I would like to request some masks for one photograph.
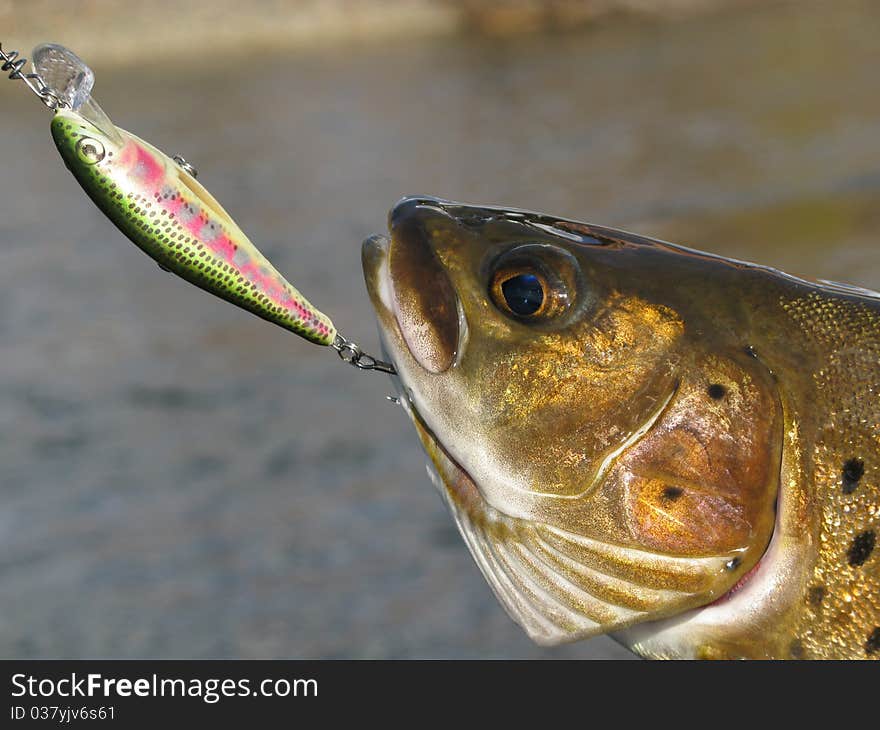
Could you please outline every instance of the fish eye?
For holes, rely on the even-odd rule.
[[[543,306],[545,301],[545,285],[541,278],[536,273],[524,272],[512,275],[500,282],[500,290],[501,298],[508,309],[515,315],[526,317],[537,314]]]
[[[578,290],[583,289],[577,261],[571,254],[558,247],[542,243],[522,243],[487,260],[484,268],[490,297],[498,310],[509,317],[522,323],[552,326],[562,326],[566,318],[561,316],[575,304]]]
[[[76,152],[79,159],[83,162],[91,165],[96,164],[104,159],[106,153],[104,146],[100,141],[87,137],[82,137],[76,144]]]
[[[521,321],[532,321],[545,320],[561,312],[567,306],[567,293],[561,283],[542,268],[527,262],[511,262],[496,269],[490,279],[490,295],[496,306],[505,314]]]

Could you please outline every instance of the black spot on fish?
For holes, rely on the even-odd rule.
[[[880,651],[880,627],[875,627],[865,643],[865,652],[870,655]]]
[[[842,487],[844,494],[851,494],[856,488],[864,473],[864,463],[861,459],[855,458],[851,458],[844,463],[842,473]]]
[[[745,354],[753,358],[757,358],[757,354],[754,348],[750,345],[749,345],[744,348],[744,350]]]
[[[742,561],[739,557],[735,557],[725,563],[725,567],[728,571],[732,571],[739,567]]]
[[[874,549],[876,538],[874,531],[870,530],[866,530],[855,537],[848,551],[848,561],[851,566],[860,566],[866,562]]]
[[[811,587],[808,594],[808,599],[810,604],[815,607],[821,606],[826,594],[826,590],[824,586],[820,585]]]
[[[722,385],[716,383],[709,386],[707,391],[709,396],[713,399],[719,400],[725,396],[726,390]]]
[[[663,491],[662,496],[665,499],[672,501],[676,500],[681,497],[684,492],[682,488],[674,486],[666,486]]]

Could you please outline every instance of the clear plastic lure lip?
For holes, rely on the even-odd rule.
[[[33,50],[32,61],[34,69],[65,105],[91,123],[117,144],[121,144],[123,140],[115,126],[91,95],[95,80],[94,72],[72,51],[58,44],[47,43],[38,46]]]
[[[93,71],[73,52],[59,44],[45,43],[34,48],[32,58],[34,69],[63,102],[76,112],[89,97],[93,88],[95,79]]]

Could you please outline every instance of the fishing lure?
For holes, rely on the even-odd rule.
[[[57,44],[42,44],[33,50],[33,73],[22,72],[26,62],[17,51],[5,52],[0,45],[0,67],[13,80],[22,80],[54,113],[50,130],[63,161],[94,203],[130,240],[166,270],[215,295],[316,344],[333,347],[342,359],[361,369],[395,373],[392,365],[363,352],[357,344],[341,336],[330,319],[309,302],[269,261],[247,237],[215,198],[196,179],[196,170],[181,157],[169,157],[149,143],[114,125],[91,95],[95,74],[74,52]]]

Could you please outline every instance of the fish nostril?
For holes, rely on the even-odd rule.
[[[445,372],[455,360],[459,341],[459,318],[456,294],[449,276],[433,251],[420,222],[411,218],[398,221],[394,228],[388,262],[390,278],[392,283],[394,310],[403,337],[411,353],[423,368],[433,373]]]

